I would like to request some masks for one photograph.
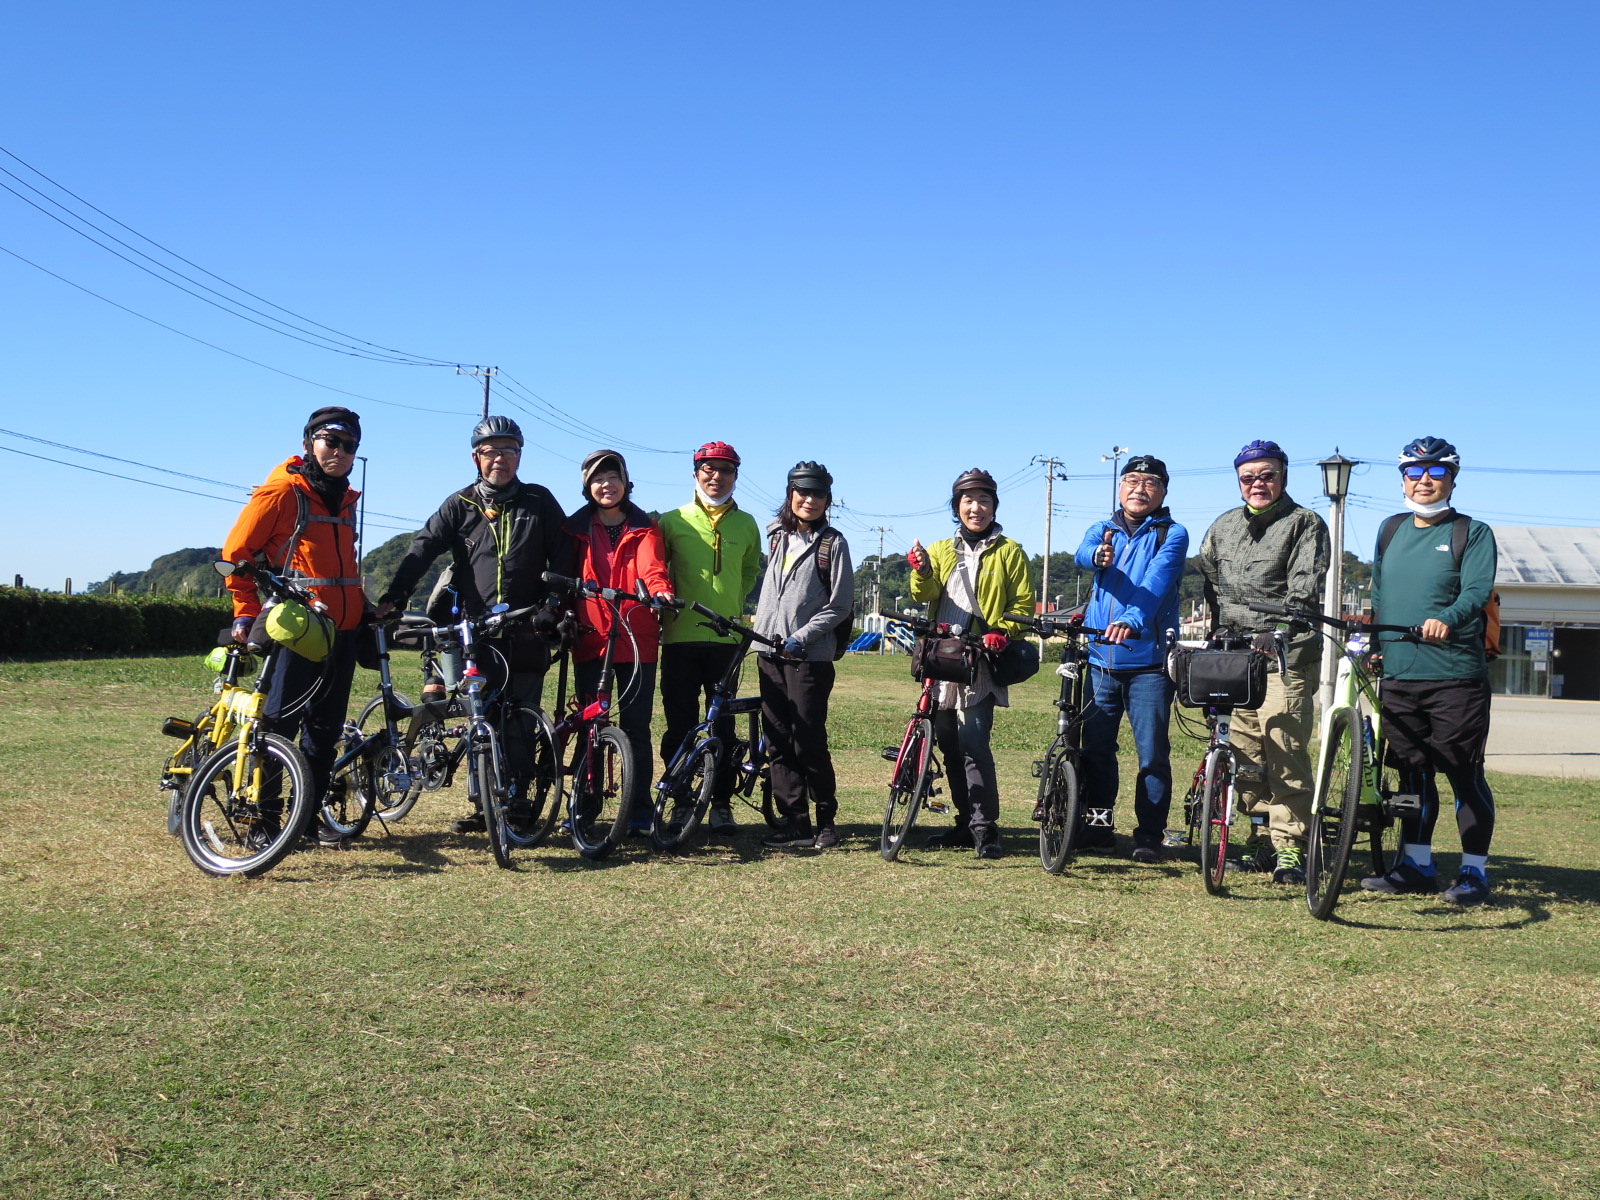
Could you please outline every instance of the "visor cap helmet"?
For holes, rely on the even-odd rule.
[[[474,450],[485,441],[496,438],[513,438],[520,450],[525,444],[523,435],[517,423],[510,418],[502,415],[491,415],[478,422],[472,433],[471,446]]]

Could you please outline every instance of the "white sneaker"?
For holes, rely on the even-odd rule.
[[[730,805],[713,805],[709,811],[709,822],[710,830],[713,834],[724,835],[731,835],[737,832],[739,827],[732,814]]]

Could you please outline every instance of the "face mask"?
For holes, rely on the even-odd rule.
[[[704,491],[700,484],[696,481],[695,488],[697,496],[706,507],[714,509],[722,507],[732,500],[732,491],[720,499],[714,500]]]
[[[1440,515],[1451,508],[1451,504],[1447,499],[1428,504],[1423,504],[1407,497],[1404,502],[1412,512],[1420,516],[1429,517]]]

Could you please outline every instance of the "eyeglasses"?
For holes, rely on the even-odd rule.
[[[711,460],[705,460],[696,465],[696,470],[703,473],[728,475],[737,474],[737,467],[730,464],[718,463]]]
[[[320,432],[315,434],[313,440],[322,443],[332,449],[339,450],[349,454],[354,454],[360,444],[354,440],[344,438],[328,432]]]
[[[1277,481],[1280,477],[1280,471],[1266,470],[1253,475],[1239,475],[1238,480],[1241,486],[1250,487],[1257,483],[1270,484]]]
[[[474,451],[478,456],[485,459],[507,457],[519,457],[521,452],[519,447],[502,447],[480,446]]]
[[[1450,469],[1443,465],[1430,465],[1428,466],[1409,466],[1402,468],[1402,473],[1407,480],[1416,481],[1421,480],[1425,475],[1436,480],[1442,480],[1450,475]]]
[[[1164,486],[1160,480],[1152,477],[1147,477],[1126,475],[1121,478],[1121,485],[1125,490],[1149,492],[1156,490]]]

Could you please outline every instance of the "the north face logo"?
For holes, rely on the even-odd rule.
[[[1450,552],[1450,545],[1447,543],[1443,543],[1436,546],[1435,549],[1437,551]]]

